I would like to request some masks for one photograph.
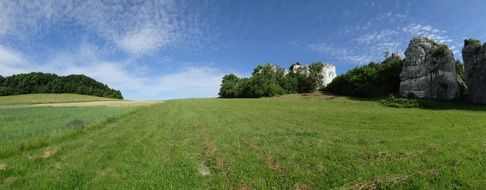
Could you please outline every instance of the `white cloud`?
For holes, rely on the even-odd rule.
[[[392,38],[398,34],[398,31],[391,29],[386,29],[384,30],[367,34],[357,39],[357,42],[360,43],[365,43],[369,44],[370,43],[374,43],[377,41],[388,41],[392,40]]]
[[[169,46],[186,46],[204,41],[201,37],[207,29],[208,25],[201,12],[204,7],[204,2],[190,2],[170,0],[123,1],[119,0],[113,1],[85,0],[81,1],[71,0],[60,1],[54,0],[45,0],[43,1],[0,1],[0,37],[12,37],[19,39],[42,36],[46,32],[54,25],[67,23],[77,25],[91,33],[95,34],[116,46],[127,53],[139,55],[149,54]]]
[[[207,64],[198,67],[190,66],[173,70],[166,74],[161,74],[147,73],[143,65],[137,64],[135,60],[130,59],[115,61],[110,61],[102,59],[97,51],[97,47],[91,44],[81,44],[77,52],[61,52],[49,58],[47,62],[43,64],[32,64],[26,59],[24,55],[14,50],[0,45],[0,75],[7,76],[14,74],[38,71],[62,75],[77,74],[84,74],[110,86],[111,88],[120,89],[126,98],[147,99],[166,99],[179,98],[202,97],[217,97],[220,83],[224,74],[222,71]]]
[[[414,36],[423,36],[436,40],[441,43],[452,43],[450,42],[454,41],[446,36],[446,31],[443,31],[433,27],[430,25],[424,25],[420,24],[412,23],[402,28],[403,31],[411,34]]]
[[[158,91],[158,94],[167,94],[173,97],[217,97],[221,81],[224,74],[217,69],[210,67],[191,67],[181,70],[181,71],[164,76],[158,78],[156,85],[154,85],[156,91]]]
[[[338,47],[323,42],[321,43],[317,43],[308,45],[308,48],[312,51],[317,53],[326,54],[335,57],[336,59],[345,61],[357,64],[363,64],[368,62],[372,60],[373,58],[371,55],[367,54],[358,54],[356,49],[351,49],[342,47]]]
[[[5,75],[10,75],[26,71],[26,69],[30,66],[27,61],[22,54],[15,51],[9,48],[0,45],[0,75],[7,76]]]
[[[119,40],[114,42],[127,52],[131,54],[144,54],[152,52],[159,48],[167,45],[171,42],[171,38],[169,33],[165,31],[161,31],[150,27],[145,27],[140,30],[131,32],[124,36]]]

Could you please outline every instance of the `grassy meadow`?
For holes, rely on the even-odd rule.
[[[6,96],[0,96],[0,106],[5,105],[16,105],[35,104],[56,103],[66,103],[79,102],[102,101],[120,101],[117,99],[106,98],[100,97],[92,96],[76,94],[71,94],[65,93],[67,94],[28,94],[24,95]]]
[[[275,98],[249,99],[196,99],[174,100],[145,107],[120,107],[14,108],[0,110],[0,144],[14,147],[0,158],[0,189],[483,189],[486,185],[486,109],[478,106],[458,106],[402,109],[386,107],[375,101],[323,95],[291,95]],[[22,142],[53,133],[56,138],[39,138],[30,149],[22,148]],[[84,120],[90,124],[83,127],[69,127],[69,121]]]

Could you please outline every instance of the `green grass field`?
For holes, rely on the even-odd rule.
[[[486,110],[480,107],[458,106],[442,107],[434,109],[402,109],[386,107],[375,101],[350,99],[342,97],[293,95],[277,98],[249,99],[192,99],[168,101],[148,107],[131,108],[113,116],[90,117],[98,121],[103,118],[112,118],[78,129],[68,128],[56,133],[57,138],[29,149],[14,151],[0,158],[0,189],[241,189],[483,189],[486,185]],[[48,111],[43,108],[17,108],[29,110],[34,115],[23,120],[22,111],[6,109],[0,118],[1,144],[13,144],[37,136],[36,130],[44,130],[46,126],[61,128],[67,124],[49,118],[57,110]],[[110,112],[106,107],[70,108],[71,113],[85,113],[86,117],[75,114],[62,116],[67,122],[74,118],[89,119],[91,114]],[[18,136],[15,129],[29,134],[27,128],[32,128],[32,134]]]
[[[74,94],[26,94],[28,95],[5,96],[0,96],[0,106],[5,105],[33,104],[54,103],[80,102],[101,101],[116,101],[119,99],[113,99],[93,96]]]

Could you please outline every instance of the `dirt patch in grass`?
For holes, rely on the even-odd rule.
[[[0,181],[0,185],[4,186],[2,185],[8,185],[12,184],[15,180],[15,178],[13,177],[9,177],[7,178],[2,181]]]
[[[203,151],[203,156],[205,160],[205,162],[200,166],[199,170],[201,175],[205,174],[206,173],[210,174],[211,171],[215,172],[220,171],[222,176],[226,178],[228,178],[229,174],[229,172],[226,166],[225,161],[221,158],[216,158],[215,154],[218,149],[214,142],[209,138],[205,137],[203,141],[204,148]],[[205,171],[207,167],[208,172],[205,172]]]
[[[237,188],[239,189],[237,190],[252,190],[253,188],[248,184],[243,184]]]
[[[390,184],[388,183],[397,184],[404,183],[409,180],[411,176],[409,175],[403,175],[393,174],[393,175],[382,177],[375,178],[371,180],[360,181],[355,183],[351,183],[347,184],[340,188],[338,189],[345,190],[374,190],[383,189],[384,184]]]
[[[44,159],[48,159],[49,158],[55,154],[61,149],[57,147],[49,147],[45,149],[42,153],[40,157]]]
[[[303,93],[299,95],[303,98],[301,99],[310,99],[315,98],[327,100],[332,100],[338,97],[334,95],[327,93],[317,92],[315,93]]]
[[[210,169],[210,168],[203,163],[201,163],[198,169],[200,175],[205,176],[207,176],[211,174]]]
[[[7,164],[0,163],[0,171],[6,170],[8,166],[7,165]]]
[[[312,188],[307,185],[303,183],[297,183],[294,185],[294,189],[297,190],[311,190]]]
[[[212,157],[217,150],[217,147],[213,144],[215,143],[210,140],[210,139],[206,137],[205,139],[204,137],[203,143],[205,147],[203,151],[203,154],[205,158],[209,158]]]
[[[399,152],[393,152],[383,151],[376,153],[372,153],[364,152],[358,153],[358,156],[365,159],[406,159],[418,156],[419,155],[423,154],[427,151],[423,150],[415,150],[417,151]]]
[[[218,158],[216,162],[216,164],[218,168],[221,172],[221,175],[222,173],[223,177],[228,178],[229,172],[227,169],[226,164],[225,166],[225,161],[223,159],[219,158]]]
[[[268,154],[262,149],[257,145],[252,142],[248,142],[245,144],[248,144],[253,151],[254,151],[258,154],[259,158],[263,160],[267,165],[269,167],[273,170],[279,173],[284,173],[284,171],[285,169],[275,160]]]

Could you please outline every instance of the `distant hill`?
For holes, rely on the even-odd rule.
[[[42,93],[71,93],[96,96],[110,98],[123,99],[121,91],[109,88],[106,84],[101,83],[91,78],[84,75],[77,75],[59,76],[55,74],[36,72],[25,74],[19,74],[6,77],[0,76],[0,96]]]

